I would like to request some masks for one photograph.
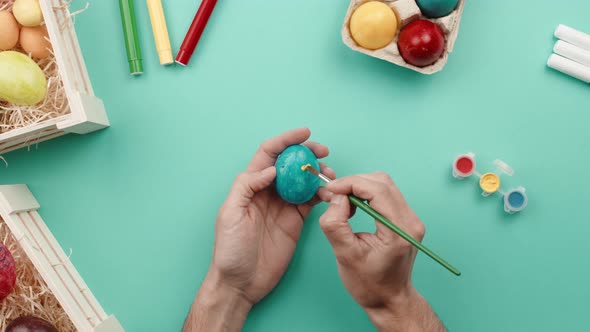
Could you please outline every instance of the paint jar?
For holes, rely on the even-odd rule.
[[[470,152],[469,153],[458,156],[455,160],[453,164],[453,168],[452,173],[453,177],[460,179],[462,179],[470,176],[474,173],[476,165],[474,157],[476,156]]]
[[[496,170],[494,172],[486,173],[480,176],[479,184],[482,191],[482,196],[488,196],[497,192],[501,193],[500,188],[501,184],[500,175],[503,174],[510,176],[514,176],[514,172],[513,168],[503,161],[498,159],[497,159],[492,163],[496,166]]]
[[[496,192],[500,189],[501,182],[500,178],[497,174],[493,173],[485,173],[480,177],[479,184],[483,192],[482,193],[483,196],[487,196],[492,194]]]
[[[509,190],[508,192],[504,194],[504,205],[505,211],[512,214],[513,213],[520,212],[526,208],[528,202],[528,198],[525,192],[525,188],[521,187],[517,187],[519,188]]]

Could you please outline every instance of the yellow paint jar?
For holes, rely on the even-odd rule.
[[[479,183],[481,188],[486,194],[490,194],[494,193],[499,190],[501,182],[499,176],[493,173],[486,173],[481,176]]]

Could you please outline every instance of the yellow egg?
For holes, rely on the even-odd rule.
[[[31,54],[32,57],[37,58],[43,58],[47,57],[50,53],[51,47],[51,43],[47,40],[48,36],[47,29],[43,26],[41,27],[22,27],[20,34],[20,44],[26,53]]]
[[[369,1],[358,7],[352,14],[349,25],[350,32],[352,37],[358,45],[364,48],[372,50],[383,48],[393,41],[397,32],[398,21],[395,13],[392,8],[382,2],[374,1]]]
[[[18,41],[19,37],[19,27],[17,22],[11,12],[5,11],[0,11],[0,50],[9,50],[13,49],[16,45]]]
[[[40,25],[43,20],[43,16],[42,11],[39,4],[39,0],[15,0],[12,10],[15,17],[18,22],[22,25],[28,27],[36,27]]]

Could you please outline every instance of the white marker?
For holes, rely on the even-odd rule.
[[[580,48],[590,51],[590,35],[579,31],[567,26],[559,24],[556,29],[554,35],[558,38],[569,43],[574,45]]]
[[[553,51],[557,54],[579,63],[584,65],[590,67],[590,51],[585,50],[566,42],[560,40],[556,42]]]
[[[548,66],[566,74],[581,80],[587,83],[590,83],[590,68],[583,65],[574,61],[561,56],[560,55],[552,54],[549,58],[547,64]]]

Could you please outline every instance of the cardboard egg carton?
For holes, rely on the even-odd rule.
[[[353,50],[369,55],[424,74],[432,74],[442,70],[447,63],[449,54],[453,51],[454,45],[458,35],[461,18],[466,0],[460,0],[455,10],[448,15],[444,17],[433,19],[423,16],[415,0],[376,0],[386,4],[392,8],[395,12],[399,22],[398,32],[392,42],[383,48],[375,50],[370,50],[359,46],[350,35],[349,23],[352,13],[360,6],[368,0],[351,0],[344,22],[342,29],[342,38],[344,43]],[[401,56],[397,45],[399,34],[399,30],[403,29],[406,25],[418,19],[425,19],[436,23],[441,29],[445,37],[446,47],[441,57],[432,65],[425,67],[420,67],[414,66],[406,62]]]
[[[114,315],[107,315],[82,278],[37,211],[41,207],[26,185],[0,185],[0,216],[35,267],[78,331],[83,332],[124,332],[123,328]]]

